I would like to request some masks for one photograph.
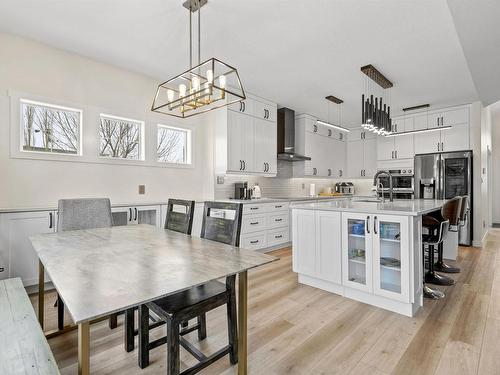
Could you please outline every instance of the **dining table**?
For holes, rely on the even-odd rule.
[[[85,375],[90,373],[90,324],[95,321],[163,297],[232,275],[238,275],[238,375],[247,374],[247,322],[248,270],[278,260],[273,256],[160,228],[145,224],[84,230],[68,231],[30,236],[31,243],[39,258],[39,300],[38,317],[40,325],[44,328],[44,299],[46,274],[50,279],[78,330],[78,374]]]

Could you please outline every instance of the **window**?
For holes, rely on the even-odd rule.
[[[162,125],[158,125],[157,136],[157,157],[160,162],[183,164],[190,164],[191,162],[190,148],[191,138],[191,134],[190,130],[171,127]]]
[[[144,123],[140,121],[100,114],[100,156],[104,157],[134,160],[144,160],[142,143]]]
[[[69,108],[21,99],[21,122],[22,130],[21,151],[81,155],[81,130],[82,112],[81,110]]]

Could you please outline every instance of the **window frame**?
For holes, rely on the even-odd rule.
[[[71,158],[83,156],[83,109],[66,106],[28,99],[24,97],[20,97],[18,101],[19,127],[18,126],[19,134],[19,152],[28,154],[48,156],[53,155],[69,157]],[[78,134],[79,135],[77,144],[78,144],[76,153],[54,152],[27,150],[24,149],[24,122],[23,107],[25,104],[54,109],[79,113]]]
[[[145,121],[130,118],[103,113],[99,113],[98,118],[99,119],[98,126],[98,148],[97,155],[100,159],[116,161],[123,162],[146,162],[146,149],[146,144],[145,140],[146,136],[145,131]],[[100,130],[101,122],[102,118],[125,121],[128,122],[137,123],[139,126],[139,142],[138,159],[133,159],[125,158],[109,156],[101,156],[101,141]]]
[[[155,154],[155,158],[156,162],[162,165],[179,166],[193,166],[192,143],[192,129],[187,128],[183,128],[170,125],[166,125],[161,123],[156,123],[156,132],[155,137],[156,141]],[[180,163],[160,160],[158,156],[158,145],[159,147],[158,136],[160,129],[167,129],[182,132],[186,134],[186,138],[185,157],[186,161],[184,163]]]

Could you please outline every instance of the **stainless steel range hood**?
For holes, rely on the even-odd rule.
[[[288,108],[280,108],[277,112],[277,156],[278,160],[291,161],[289,162],[311,160],[310,157],[295,153],[295,112]]]

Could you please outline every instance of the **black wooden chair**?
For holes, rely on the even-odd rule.
[[[167,210],[164,227],[166,229],[186,234],[191,236],[195,205],[195,201],[175,199],[169,199],[167,205]],[[134,313],[139,307],[135,307],[125,311],[125,349],[128,353],[134,350],[134,337],[138,335],[138,331],[135,327],[135,320]],[[206,319],[204,314],[199,319],[197,326],[191,327],[190,332],[198,328],[199,336],[203,337],[203,333],[206,332]],[[151,323],[148,328],[153,329],[166,324],[164,321],[160,321],[154,316],[150,316]],[[188,325],[188,322],[183,322],[182,324],[185,329]]]
[[[236,364],[238,360],[237,353],[237,328],[235,282],[236,275],[231,275],[226,278],[225,284],[217,281],[212,281],[203,285],[148,303],[139,307],[139,367],[144,368],[149,365],[149,351],[163,344],[167,343],[167,375],[180,375],[180,345],[198,360],[197,364],[182,372],[182,374],[194,374],[228,354],[232,364]],[[192,331],[189,327],[185,329],[180,328],[181,324],[194,318],[198,318],[208,312],[222,305],[227,305],[228,333],[228,344],[208,357],[183,337],[187,333]],[[239,246],[239,238],[241,226],[242,205],[234,203],[206,202],[204,209],[201,237],[207,239],[232,245]],[[149,340],[149,313],[150,309],[167,324],[167,336],[151,342]],[[206,332],[198,332],[198,338],[202,341],[206,336]]]

